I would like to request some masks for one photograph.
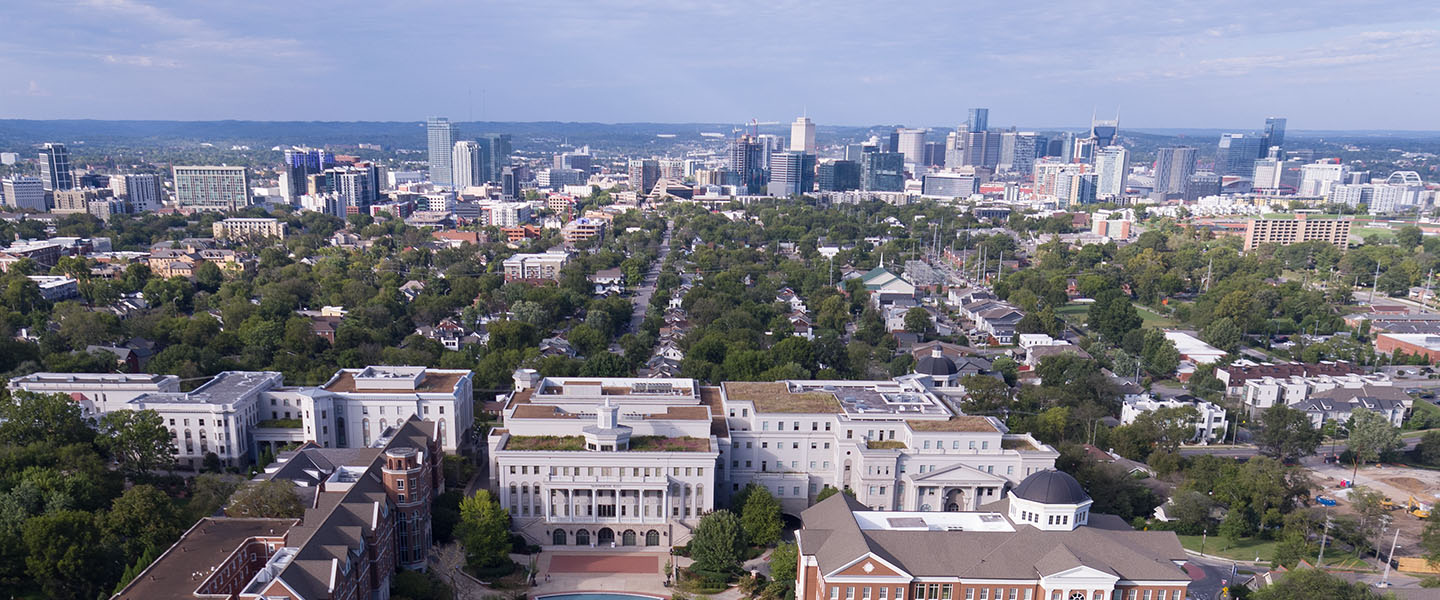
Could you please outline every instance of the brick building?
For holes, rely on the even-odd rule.
[[[260,519],[213,517],[203,519],[114,597],[118,600],[162,598],[337,600],[387,597],[395,568],[419,569],[425,566],[431,541],[431,510],[434,498],[444,486],[441,449],[432,434],[434,424],[411,417],[366,449],[331,449],[309,444],[281,456],[260,478],[294,481],[307,509],[301,519]]]
[[[899,512],[867,510],[864,504],[845,494],[835,494],[802,513],[805,526],[798,534],[797,600],[1161,600],[1183,600],[1190,579],[1183,568],[1187,556],[1174,532],[1134,530],[1116,516],[1089,513],[1092,501],[1072,476],[1056,471],[1042,471],[1029,476],[1003,498],[972,512]]]

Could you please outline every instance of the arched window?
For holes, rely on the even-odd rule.
[[[613,530],[607,527],[599,530],[597,536],[597,543],[600,545],[606,545],[613,544],[615,540],[615,535]]]
[[[439,445],[443,448],[446,444],[447,437],[446,424],[445,419],[440,419],[437,424],[438,440]]]
[[[369,447],[371,443],[370,421],[368,418],[364,418],[361,423],[362,431],[362,443],[364,447]]]
[[[579,546],[588,545],[590,544],[590,533],[585,529],[580,529],[575,532],[575,545]]]
[[[627,546],[635,546],[637,541],[636,531],[632,530],[625,530],[622,535],[622,545]]]
[[[659,538],[660,538],[658,531],[654,530],[649,530],[645,535],[645,546],[658,546],[660,542]]]
[[[566,544],[566,531],[562,529],[555,529],[552,535],[552,545],[562,546]]]
[[[1085,593],[1082,591],[1075,591],[1070,594],[1070,600],[1086,600]]]
[[[379,424],[380,432],[383,433],[387,428],[387,419],[380,419]]]

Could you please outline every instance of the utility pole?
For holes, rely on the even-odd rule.
[[[1210,285],[1212,277],[1213,267],[1213,256],[1209,261],[1207,267],[1207,271],[1205,279],[1205,287],[1204,291],[1207,292],[1210,290]]]
[[[1373,300],[1375,292],[1378,287],[1378,277],[1380,270],[1380,266],[1377,260],[1375,275],[1372,281],[1372,288],[1370,291],[1368,303],[1373,305]]]
[[[1316,568],[1320,568],[1323,564],[1323,557],[1328,537],[1328,530],[1331,526],[1332,522],[1327,509],[1327,515],[1326,520],[1322,534],[1322,542],[1316,564]]]
[[[1398,541],[1399,528],[1397,526],[1390,551],[1386,563],[1383,577],[1379,587],[1388,587],[1388,576],[1390,572],[1394,554]]]

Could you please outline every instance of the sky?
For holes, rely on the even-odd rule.
[[[712,122],[789,121],[803,113],[821,125],[895,125],[949,127],[963,121],[967,107],[989,107],[991,126],[1048,127],[1085,125],[1096,112],[1131,128],[1259,128],[1267,115],[1286,116],[1291,130],[1348,129],[1440,130],[1440,112],[1433,108],[1440,84],[1440,3],[1423,0],[1079,0],[1050,2],[969,0],[535,0],[503,1],[359,0],[343,3],[260,0],[4,0],[0,10],[0,118],[331,120],[419,121],[432,114],[462,121]]]

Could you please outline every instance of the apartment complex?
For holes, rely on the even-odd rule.
[[[396,568],[424,569],[431,541],[431,511],[434,497],[444,488],[441,449],[430,431],[434,424],[411,418],[386,430],[374,445],[361,449],[326,449],[310,444],[280,456],[260,479],[293,481],[307,509],[301,519],[273,519],[204,517],[114,597],[120,600],[160,598],[287,598],[292,599],[387,598]]]
[[[176,202],[180,209],[199,211],[238,211],[251,203],[251,193],[247,169],[243,167],[215,166],[176,166],[172,168]]]
[[[608,220],[590,217],[582,217],[566,223],[562,229],[562,237],[566,243],[572,244],[602,235],[609,224]]]
[[[1283,245],[1313,241],[1321,241],[1333,244],[1342,250],[1347,249],[1352,220],[1348,218],[1336,219],[1315,219],[1300,213],[1293,218],[1263,218],[1248,220],[1246,228],[1243,250],[1248,252],[1257,248],[1263,244],[1273,243]]]
[[[229,218],[213,223],[213,236],[217,239],[242,239],[265,238],[270,237],[283,239],[287,236],[288,224],[274,218]]]
[[[516,254],[504,260],[502,264],[506,281],[558,281],[562,270],[569,260],[569,253],[562,250],[551,250],[544,253],[526,253]]]
[[[1026,475],[1052,467],[1058,452],[1025,434],[1012,434],[994,418],[956,414],[930,389],[927,377],[911,375],[885,381],[817,381],[727,382],[719,386],[700,386],[691,379],[545,378],[524,368],[515,374],[516,389],[504,399],[505,426],[490,433],[491,487],[499,491],[519,530],[538,543],[645,545],[683,544],[700,516],[751,482],[768,488],[789,514],[800,514],[826,486],[850,490],[860,503],[877,509],[925,511],[969,510],[999,498]]]
[[[389,428],[414,416],[433,424],[431,433],[443,450],[456,451],[463,443],[474,418],[471,371],[398,366],[372,366],[359,369],[343,369],[321,386],[286,386],[279,372],[224,371],[191,392],[181,392],[174,376],[140,375],[38,373],[10,379],[9,389],[68,395],[78,401],[92,419],[117,410],[154,410],[172,433],[180,465],[196,468],[212,453],[226,466],[248,465],[264,449],[277,449],[290,444],[312,442],[322,448],[362,448],[371,446]]]
[[[1184,600],[1190,579],[1183,567],[1188,558],[1174,532],[1134,530],[1118,516],[1090,513],[1093,502],[1074,478],[1062,472],[1047,470],[1032,474],[1000,498],[974,510],[955,512],[876,511],[843,494],[836,494],[801,513],[804,528],[798,532],[797,600],[976,600]]]

